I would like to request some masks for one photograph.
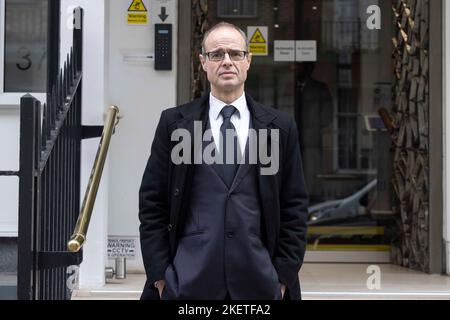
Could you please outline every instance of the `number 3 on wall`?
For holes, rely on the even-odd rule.
[[[21,54],[21,59],[25,60],[24,61],[16,64],[17,68],[22,71],[25,71],[31,68],[32,64],[32,60],[30,58],[31,53],[28,51],[23,51],[28,49],[24,48],[21,48],[18,53],[19,53],[19,57]]]

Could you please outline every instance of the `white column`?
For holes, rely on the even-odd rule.
[[[106,8],[108,4],[101,0],[62,0],[61,5],[61,58],[63,62],[72,43],[72,31],[66,26],[71,24],[71,12],[74,6],[79,6],[84,9],[83,42],[83,60],[82,125],[104,125],[103,115],[106,108],[105,90],[106,84],[106,70],[107,58],[105,50],[106,42],[105,32],[106,14]],[[101,287],[105,282],[105,276],[108,216],[108,161],[104,169],[101,183],[98,192],[84,248],[83,261],[80,268],[79,279],[80,289],[95,288]],[[82,141],[81,175],[81,200],[82,202],[90,175],[99,143],[99,138]]]

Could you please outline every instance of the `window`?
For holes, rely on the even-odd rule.
[[[47,79],[47,32],[48,10],[48,0],[4,0],[2,8],[4,13],[3,27],[1,32],[4,33],[4,51],[0,53],[4,55],[2,60],[3,78],[3,85],[0,91],[7,93],[16,92],[45,92]]]

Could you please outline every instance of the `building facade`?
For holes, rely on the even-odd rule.
[[[84,260],[80,270],[80,286],[97,287],[104,283],[105,267],[114,266],[115,257],[126,256],[129,271],[143,271],[138,238],[138,189],[161,111],[204,94],[209,89],[198,62],[203,31],[220,20],[236,24],[246,32],[253,58],[246,89],[256,100],[291,114],[297,121],[307,184],[311,199],[307,254],[305,261],[393,263],[430,273],[450,273],[450,211],[447,206],[448,185],[447,126],[450,120],[447,110],[448,74],[450,76],[448,22],[450,8],[444,1],[408,0],[387,1],[328,0],[314,1],[240,0],[232,1],[210,0],[127,0],[113,1],[61,0],[59,22],[59,58],[61,66],[71,45],[71,25],[73,8],[80,5],[84,10],[83,125],[103,124],[105,111],[110,104],[120,106],[121,119],[112,140],[84,251]],[[49,59],[47,25],[48,0],[0,0],[0,86],[0,164],[0,171],[18,169],[19,98],[28,91],[44,102]],[[17,230],[18,181],[12,177],[0,177],[0,194],[2,206],[0,214],[0,249],[14,257],[13,250]],[[99,139],[84,141],[82,145],[81,194],[85,191]],[[171,25],[171,67],[159,68],[157,45],[161,38],[154,36]]]

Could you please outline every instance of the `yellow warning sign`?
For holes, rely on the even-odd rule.
[[[144,0],[133,0],[127,11],[127,23],[131,25],[147,25],[148,23],[148,12],[143,1]]]
[[[266,42],[266,41],[263,35],[259,29],[260,28],[257,28],[254,33],[250,41],[250,43],[258,43],[265,44]]]
[[[133,0],[133,1],[128,9],[128,12],[147,12],[147,10],[144,3],[143,4],[143,0]]]
[[[253,27],[249,26],[247,30],[247,34],[250,40],[249,43],[249,51],[252,55],[257,56],[268,56],[268,42],[267,44],[268,36],[268,26],[263,26]]]
[[[128,24],[139,25],[144,25],[148,24],[148,17],[147,13],[128,13],[127,19],[128,23]]]
[[[249,47],[249,51],[254,55],[261,55],[266,56],[267,54],[267,45],[263,44],[250,44]]]

